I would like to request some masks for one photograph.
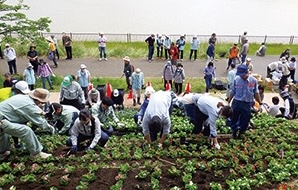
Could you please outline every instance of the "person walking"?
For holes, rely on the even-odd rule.
[[[34,73],[37,73],[38,65],[39,65],[38,58],[38,52],[36,50],[36,46],[34,45],[30,45],[29,51],[27,53],[27,57],[29,61],[32,65],[33,67]]]
[[[140,68],[138,68],[132,73],[131,78],[131,82],[133,97],[133,106],[136,106],[136,103],[140,105],[141,105],[140,99],[141,97],[141,92],[142,88],[144,85],[144,75]],[[137,98],[137,102],[136,100]]]
[[[62,41],[63,45],[65,48],[67,57],[66,60],[72,60],[72,40],[70,36],[66,35],[66,34],[64,31],[62,34]]]
[[[197,53],[200,43],[198,39],[197,40],[197,36],[193,36],[193,38],[191,42],[191,46],[190,50],[191,48],[189,59],[190,61],[192,58],[193,53],[194,55],[194,61],[196,61],[197,57]]]
[[[46,38],[47,41],[49,46],[48,54],[48,58],[53,61],[54,65],[54,67],[58,68],[56,67],[58,67],[58,62],[56,60],[56,55],[55,57],[56,51],[56,49],[53,41],[51,37]]]
[[[215,81],[216,79],[215,80],[216,76],[216,69],[213,63],[214,62],[209,62],[207,66],[205,67],[203,71],[204,73],[204,77],[206,85],[206,91],[204,92],[208,93],[210,91],[208,90],[212,88],[212,80],[213,76]]]
[[[148,47],[148,62],[151,62],[153,60],[154,50],[155,35],[153,34],[152,33],[150,37],[149,35],[148,39],[147,37],[145,41],[147,43]]]
[[[54,78],[55,76],[55,75],[52,70],[49,66],[47,62],[46,62],[42,59],[39,60],[40,66],[39,64],[38,69],[37,76],[40,77],[41,77],[43,88],[44,89],[46,89],[46,82],[47,80],[51,90],[55,89],[53,87],[53,85],[51,79],[51,74]]]
[[[171,40],[168,35],[165,35],[164,44],[163,43],[164,48],[165,60],[169,60],[167,59],[170,58],[170,54],[171,42],[172,44]]]
[[[34,87],[36,82],[35,73],[32,65],[30,62],[27,64],[27,68],[24,70],[23,75],[23,80],[27,82],[30,90],[34,90]]]
[[[54,43],[56,49],[55,52],[55,56],[57,56],[58,61],[60,58],[58,48],[58,41],[55,37],[55,35],[52,35],[50,36]]]
[[[233,116],[231,120],[231,126],[233,138],[242,137],[240,136],[244,135],[248,127],[251,116],[251,108],[254,104],[255,100],[261,105],[262,105],[258,89],[258,81],[254,77],[249,74],[247,65],[241,65],[237,67],[236,77],[234,81],[230,92],[230,96],[228,100],[229,105],[232,99],[234,99],[231,106],[233,110]]]
[[[107,61],[106,48],[107,38],[105,37],[103,32],[101,32],[100,31],[99,36],[97,43],[98,41],[98,47],[100,55],[99,61],[101,61],[104,56],[104,60]]]
[[[247,37],[244,41],[244,44],[242,45],[240,54],[241,58],[241,63],[244,63],[246,59],[247,55],[249,51],[249,45]]]
[[[174,78],[175,88],[175,93],[178,95],[182,93],[182,89],[183,83],[185,80],[185,72],[183,68],[183,65],[180,63],[178,63],[177,66],[176,70],[175,70],[173,78]]]
[[[76,78],[77,81],[80,85],[84,93],[85,100],[89,99],[88,98],[88,87],[91,81],[91,75],[89,71],[89,70],[85,69],[87,68],[85,64],[81,64],[80,66],[80,70],[77,71]]]
[[[235,65],[236,65],[236,61],[237,59],[240,63],[239,56],[239,48],[237,47],[237,43],[234,43],[233,47],[230,48],[229,53],[228,65],[226,70],[230,70],[229,69],[232,63]]]
[[[14,49],[15,48],[10,47],[10,44],[6,43],[5,45],[4,56],[6,57],[9,68],[9,71],[11,75],[13,74],[17,74],[16,57],[16,53]]]

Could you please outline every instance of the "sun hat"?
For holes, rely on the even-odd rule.
[[[240,76],[241,77],[248,73],[248,67],[245,65],[241,65],[237,67],[237,70],[236,75]]]
[[[105,33],[101,32],[98,34],[102,35]]]
[[[80,67],[81,69],[85,69],[86,67],[86,65],[85,64],[81,64]]]
[[[9,47],[10,45],[11,44],[7,43],[6,42],[5,47]]]
[[[280,94],[281,97],[284,98],[285,98],[289,96],[289,93],[286,91],[281,91]]]
[[[116,97],[120,96],[119,95],[119,90],[117,89],[116,88],[113,92],[113,96]]]
[[[28,83],[25,81],[19,81],[15,83],[15,88],[19,90],[24,94],[28,94],[30,91],[29,86],[28,88]]]
[[[141,69],[140,68],[136,68],[135,72],[137,73],[135,74],[139,74],[141,71]]]
[[[126,61],[130,62],[130,58],[127,56],[126,56],[122,59],[125,61]]]
[[[33,68],[33,66],[30,62],[27,64],[27,68]]]
[[[49,98],[50,94],[48,90],[41,88],[36,88],[36,89],[30,92],[29,93],[28,95],[32,98],[41,102],[48,102],[49,100]]]
[[[62,84],[63,86],[67,87],[71,85],[73,79],[71,75],[66,75],[68,76],[64,77]]]
[[[153,87],[151,86],[147,86],[145,90],[145,94],[144,92],[145,96],[148,96],[154,93],[155,91]]]
[[[251,60],[251,58],[245,58],[247,59],[245,60],[250,62]]]
[[[52,38],[51,37],[47,37],[46,40],[52,42],[53,42]]]

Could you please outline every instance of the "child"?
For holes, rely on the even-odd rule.
[[[275,97],[272,97],[272,101],[273,105],[269,107],[270,106],[265,107],[268,114],[274,117],[279,114],[279,107],[280,109],[279,102],[279,98],[277,96],[273,96]]]

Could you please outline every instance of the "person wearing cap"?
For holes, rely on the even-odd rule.
[[[4,76],[5,80],[3,81],[3,85],[4,89],[6,87],[12,87],[14,83],[14,81],[18,81],[14,78],[13,79],[10,73],[5,73]]]
[[[176,41],[176,45],[178,49],[178,60],[179,58],[182,62],[183,60],[183,56],[185,44],[185,38],[183,34],[181,34],[179,39]]]
[[[66,76],[65,76],[61,84],[60,90],[60,94],[59,101],[60,99],[60,104],[69,105],[73,106],[80,110],[85,106],[83,106],[85,103],[85,99],[84,92],[79,84],[79,83],[74,80],[73,76],[69,75],[68,75]]]
[[[171,44],[171,40],[168,35],[165,35],[164,43],[163,43],[165,58],[165,60],[169,60],[167,59],[170,58],[170,52]]]
[[[131,82],[133,98],[133,106],[136,106],[136,103],[140,105],[141,105],[140,99],[141,97],[141,92],[142,88],[144,85],[144,75],[140,68],[138,68],[132,73],[131,78]],[[137,98],[137,102],[136,100]]]
[[[155,36],[156,35],[152,34],[150,36],[146,38],[145,42],[147,43],[148,47],[148,62],[151,62],[153,60],[154,50]]]
[[[109,130],[103,129],[109,135],[111,135],[113,131],[113,127],[108,124],[108,120],[110,119],[114,121],[117,125],[118,127],[122,127],[125,125],[121,123],[115,114],[113,107],[114,102],[113,101],[110,97],[103,97],[99,104],[94,104],[91,109],[92,116],[95,118],[98,118],[101,123],[105,125],[109,125]]]
[[[228,72],[227,77],[227,88],[226,95],[226,99],[227,101],[230,95],[230,91],[232,87],[232,85],[236,76],[236,66],[233,62],[230,66],[231,66],[231,70]]]
[[[79,114],[80,111],[76,108],[72,106],[68,105],[63,105],[53,102],[49,107],[49,112],[45,115],[54,122],[54,127],[58,129],[58,134],[62,135],[66,135],[70,136],[70,131],[76,119],[78,118]]]
[[[280,107],[279,109],[281,113],[281,116],[276,116],[279,117],[283,117],[287,119],[295,119],[297,114],[296,112],[297,112],[296,106],[293,99],[289,94],[288,91],[284,90],[280,92],[281,99],[282,98],[284,101],[284,107]]]
[[[55,56],[56,54],[58,61],[60,58],[58,50],[58,42],[55,36],[56,35],[52,35],[50,36],[54,43],[56,49],[55,52]]]
[[[171,127],[170,112],[172,105],[172,99],[171,92],[169,91],[157,91],[150,96],[150,100],[149,102],[143,118],[142,124],[142,128],[145,140],[146,140],[149,145],[152,142],[157,140],[157,136],[159,132],[161,133],[159,141],[159,147],[162,147],[162,145],[164,141],[168,135]]]
[[[134,71],[133,67],[130,63],[130,58],[127,56],[126,55],[123,59],[124,63],[124,65],[122,77],[125,76],[126,78],[127,89],[130,89],[131,87],[130,80],[131,76]]]
[[[248,71],[250,75],[253,71],[253,65],[251,59],[252,58],[246,58],[246,60],[244,64],[248,67]]]
[[[107,39],[104,35],[103,32],[100,32],[99,35],[99,37],[97,41],[98,43],[98,47],[100,54],[99,62],[100,61],[101,61],[104,56],[104,60],[107,61],[106,48]]]
[[[45,130],[49,131],[54,134],[55,130],[46,120],[43,116],[45,113],[40,109],[39,105],[45,103],[49,101],[49,91],[39,88],[31,91],[27,88],[23,89],[23,93],[28,93],[28,95],[20,94],[15,95],[8,99],[0,103],[0,131],[1,129],[0,138],[0,157],[4,157],[10,155],[10,143],[9,136],[18,137],[22,141],[27,149],[28,149],[32,156],[39,156],[42,158],[46,158],[52,155],[42,152],[43,147],[36,136],[31,128],[24,124],[25,123],[30,122],[34,125],[41,127]]]
[[[185,72],[183,68],[183,65],[180,63],[178,63],[173,76],[175,88],[175,92],[178,96],[179,95],[182,93],[182,89],[183,83],[185,80]]]
[[[82,149],[81,145],[79,145],[85,141],[89,140],[89,143],[87,143],[87,148],[86,146],[85,151],[87,151],[91,150],[96,147],[96,145],[102,146],[103,148],[109,139],[109,137],[101,128],[102,125],[98,119],[98,118],[92,116],[92,115],[88,109],[84,109],[80,111],[79,116],[75,121],[73,126],[70,132],[71,136],[70,137],[66,142],[66,146],[71,146],[70,153],[75,154],[78,150]]]
[[[85,69],[87,68],[85,64],[81,64],[80,66],[80,70],[77,71],[76,77],[76,81],[78,81],[78,83],[79,83],[81,87],[84,92],[85,99],[89,98],[88,97],[88,87],[91,81],[91,75],[89,71],[89,70]]]
[[[47,62],[42,59],[40,59],[39,62],[40,63],[38,67],[37,76],[41,78],[42,82],[43,88],[46,89],[46,82],[47,80],[50,87],[51,91],[52,90],[54,89],[52,83],[51,78],[51,74],[54,78],[55,76],[55,75],[50,67]]]
[[[27,57],[29,61],[32,65],[33,67],[34,73],[37,73],[38,65],[39,65],[38,58],[38,52],[36,50],[36,46],[34,45],[30,45],[29,51],[27,53]]]
[[[87,101],[89,101],[85,104],[89,105],[90,108],[95,104],[100,102],[101,99],[99,91],[95,88],[93,88],[88,92],[88,96]]]
[[[163,46],[164,38],[163,40],[162,35],[158,35],[157,33],[156,47],[157,51],[157,56],[158,58],[162,58],[163,54]]]
[[[244,41],[244,44],[242,44],[241,51],[240,50],[241,63],[244,63],[246,60],[247,55],[249,51],[249,45],[247,37]]]
[[[237,67],[236,77],[234,81],[230,92],[230,96],[228,100],[229,104],[233,98],[232,106],[233,112],[233,116],[231,120],[231,126],[234,138],[241,136],[245,133],[248,127],[251,116],[251,108],[254,104],[255,100],[261,105],[262,105],[258,89],[258,81],[254,77],[249,74],[247,65],[242,64]],[[239,131],[239,136],[238,134]]]
[[[194,134],[198,134],[202,132],[203,126],[205,122],[205,124],[204,135],[208,136],[211,140],[211,145],[217,149],[220,149],[220,146],[217,140],[216,121],[216,120],[220,118],[224,118],[226,119],[232,117],[233,113],[233,112],[232,108],[228,105],[224,105],[224,104],[221,99],[212,96],[206,95],[204,95],[199,97],[196,103],[195,112],[195,116],[193,132]],[[210,127],[210,131],[209,133],[209,129]]]
[[[288,79],[290,75],[289,63],[288,62],[286,58],[284,57],[282,57],[281,60],[282,64],[278,66],[280,67],[279,68],[281,72],[282,76],[279,82],[279,88],[281,92],[287,84],[288,83]]]
[[[256,52],[256,56],[259,56],[264,57],[265,56],[267,47],[266,46],[264,42],[262,43],[261,44],[261,45],[257,51]]]
[[[48,53],[48,58],[53,61],[54,65],[54,67],[58,68],[56,67],[58,67],[58,62],[56,60],[56,55],[55,57],[56,52],[56,48],[54,42],[51,37],[47,37],[46,39],[48,43],[49,48]]]
[[[113,107],[114,109],[118,108],[119,110],[123,110],[124,108],[124,95],[122,90],[114,89],[112,94],[111,95],[111,100],[112,98],[114,105],[113,103]]]
[[[190,61],[192,58],[193,53],[194,55],[194,61],[196,61],[197,57],[197,53],[200,43],[200,42],[197,38],[197,36],[193,36],[193,39],[191,41],[190,46],[191,44],[190,51],[191,49],[189,59]]]
[[[155,91],[153,87],[151,86],[147,86],[145,90],[145,94],[144,92],[145,97],[143,102],[138,111],[134,116],[134,120],[137,125],[141,125],[142,123],[143,117],[148,105],[150,98],[150,97]]]
[[[10,44],[6,43],[5,45],[4,56],[5,56],[9,67],[9,71],[11,75],[13,74],[17,74],[16,57],[16,53],[14,48],[10,47]]]
[[[229,53],[228,65],[226,70],[230,70],[229,69],[232,63],[235,65],[236,65],[236,61],[237,59],[240,63],[239,56],[239,48],[237,47],[237,43],[233,43],[235,44],[230,48]]]
[[[67,57],[66,60],[72,60],[72,41],[71,37],[64,32],[62,34],[62,41],[63,45],[65,48]]]
[[[30,90],[34,90],[35,82],[36,84],[35,72],[33,68],[33,65],[29,62],[27,65],[27,66],[23,73],[23,80],[24,80],[28,83],[29,87]]]

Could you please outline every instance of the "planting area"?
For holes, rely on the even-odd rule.
[[[274,118],[261,114],[254,117],[254,127],[248,131],[243,139],[229,139],[230,130],[221,119],[218,123],[218,133],[222,134],[219,140],[222,149],[218,150],[209,147],[208,138],[189,135],[192,130],[192,126],[180,111],[175,110],[171,117],[172,127],[170,135],[165,142],[163,148],[159,148],[156,143],[149,146],[144,142],[141,129],[136,126],[132,118],[134,110],[127,110],[117,113],[121,121],[126,124],[125,128],[117,129],[114,135],[110,139],[105,148],[97,147],[89,152],[80,151],[75,155],[65,155],[69,148],[64,145],[67,137],[58,135],[38,134],[46,152],[50,152],[54,155],[46,160],[38,158],[31,159],[27,150],[13,149],[10,158],[0,163],[0,186],[4,189],[65,189],[110,189],[114,190],[123,189],[187,189],[191,190],[198,189],[285,189],[298,189],[298,185],[294,183],[284,183],[298,179],[298,126],[283,119]],[[183,145],[179,143],[180,137],[187,137],[189,144]],[[83,151],[85,147],[80,147]]]

